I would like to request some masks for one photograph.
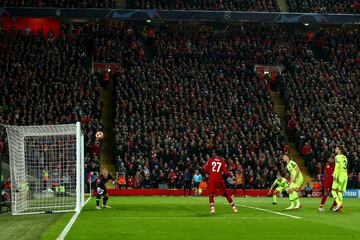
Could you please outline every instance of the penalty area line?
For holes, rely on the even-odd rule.
[[[72,217],[61,233],[58,237],[57,240],[64,240],[66,236],[75,222],[79,215],[81,211],[80,212],[76,212]],[[90,196],[86,201],[85,200],[84,206],[88,203],[91,198]]]
[[[260,211],[267,212],[279,215],[284,216],[291,218],[297,219],[301,219],[302,217],[297,216],[283,213],[270,210],[256,207],[254,207],[246,205],[236,205],[244,208],[254,209]]]

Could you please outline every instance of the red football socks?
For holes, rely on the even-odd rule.
[[[322,206],[324,205],[326,201],[328,196],[327,195],[323,195],[321,201],[320,207],[324,207]]]
[[[209,198],[210,206],[214,206],[214,196],[209,196]]]

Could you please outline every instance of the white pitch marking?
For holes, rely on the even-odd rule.
[[[72,226],[75,222],[80,213],[81,212],[76,212],[72,217],[62,232],[58,237],[57,240],[64,240],[66,236],[70,230]],[[84,206],[88,203],[91,198],[90,197],[85,201]]]
[[[221,219],[229,219],[229,217],[220,216],[212,217],[215,216],[209,213],[207,215],[203,215],[198,217],[184,217],[180,216],[166,217],[155,216],[143,217],[133,217],[129,216],[129,217],[124,216],[120,217],[107,217],[108,220],[199,220],[201,216],[202,217],[209,217],[205,219],[208,220],[216,220],[214,221]],[[243,216],[238,215],[235,219],[259,219],[259,217]],[[85,222],[93,222],[96,220],[90,219],[83,219],[80,221]],[[268,216],[270,217],[262,217],[265,219],[279,219],[279,217],[272,217]]]
[[[301,217],[293,215],[283,213],[270,210],[256,207],[254,207],[246,205],[236,205],[244,208],[248,208],[257,210],[261,211],[268,212],[279,215],[288,217],[297,219],[301,219]]]

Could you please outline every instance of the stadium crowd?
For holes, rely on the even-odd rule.
[[[62,32],[57,38],[50,31],[49,34],[16,30],[9,32],[0,32],[0,90],[2,94],[0,98],[0,124],[17,125],[44,125],[73,123],[81,120],[88,152],[85,157],[86,171],[99,171],[99,147],[95,139],[95,132],[101,128],[101,104],[99,90],[98,77],[90,72],[87,64],[86,41],[82,38],[73,37]],[[6,133],[4,128],[0,128],[0,150],[7,153],[6,140]],[[46,169],[46,177],[51,177],[53,173],[59,175],[59,167],[49,166],[44,166],[43,173]],[[46,146],[42,151],[46,152]]]
[[[354,14],[359,14],[360,12],[360,2],[356,0],[288,0],[289,10],[292,12],[305,12],[328,13],[333,13]]]
[[[0,6],[5,7],[45,7],[68,8],[116,8],[116,0],[84,0],[80,1],[74,0],[0,0]]]
[[[149,41],[141,29],[121,24],[96,32],[96,49],[101,49],[102,53],[96,60],[107,58],[120,63],[124,66],[121,71],[113,76],[115,83],[115,139],[116,147],[115,151],[117,170],[121,175],[126,175],[132,186],[136,174],[140,179],[149,178],[153,186],[165,186],[175,179],[178,187],[182,183],[186,168],[192,172],[196,169],[202,170],[213,149],[221,148],[232,172],[242,171],[248,188],[263,188],[271,185],[277,171],[285,172],[283,164],[278,160],[284,148],[284,137],[281,133],[279,116],[273,111],[273,104],[268,90],[269,78],[253,73],[253,63],[277,62],[281,60],[274,55],[267,54],[266,48],[270,48],[271,40],[266,38],[261,28],[249,28],[238,30],[225,28],[213,29],[204,27],[199,31],[196,27],[183,26],[176,31],[170,26],[155,30],[155,37]],[[147,41],[154,45],[154,57],[148,59],[143,56],[143,44]],[[126,49],[121,55],[114,51],[119,47]],[[277,45],[281,43],[276,40],[277,34],[272,34]],[[258,38],[249,33],[254,31],[258,33]],[[130,39],[120,42],[115,39]],[[106,40],[98,41],[106,36]]]
[[[355,56],[358,51],[357,32],[346,31],[342,32],[325,31],[317,33],[313,39],[309,39],[309,34],[302,30],[291,30],[278,27],[272,27],[266,30],[261,27],[246,26],[241,29],[181,26],[176,30],[171,26],[163,26],[153,30],[150,37],[143,29],[129,25],[117,24],[95,32],[96,60],[116,62],[122,65],[121,70],[113,76],[115,83],[115,153],[117,170],[122,179],[129,182],[128,186],[140,188],[144,182],[146,187],[179,187],[184,180],[185,170],[203,169],[204,164],[214,148],[221,148],[230,169],[234,172],[242,172],[247,189],[269,187],[277,171],[286,172],[278,157],[286,150],[278,116],[273,112],[273,105],[268,90],[269,78],[253,73],[254,63],[283,64],[289,69],[282,75],[277,76],[278,86],[287,103],[289,120],[295,121],[294,140],[297,141],[300,152],[306,142],[318,152],[306,163],[314,177],[322,173],[322,169],[329,155],[338,141],[331,134],[327,134],[325,139],[313,140],[317,129],[339,129],[349,150],[350,168],[354,186],[359,184],[358,141],[353,139],[358,135],[358,97],[355,93],[359,87],[354,79],[359,73]],[[337,92],[351,92],[353,97],[346,95],[334,101],[339,104],[331,120],[325,117],[331,112],[317,104],[328,102],[328,98],[320,102],[315,101],[321,96],[326,96],[327,86],[335,87],[337,83],[343,85]],[[144,45],[150,43],[154,50],[151,57],[145,57]],[[343,116],[339,125],[333,117],[339,113],[340,105],[347,108],[340,112]],[[325,114],[323,119],[316,119],[320,110]],[[335,68],[339,72],[332,77],[328,74]],[[330,80],[328,86],[317,79]],[[341,125],[348,125],[344,135]],[[317,105],[309,110],[307,104]],[[312,118],[312,124],[307,123],[308,118]],[[312,101],[307,100],[311,91]],[[314,94],[321,89],[322,94]],[[117,52],[118,48],[126,50]]]
[[[254,0],[250,1],[244,0],[226,0],[228,1],[220,0],[136,0],[132,1],[128,1],[128,8],[133,9],[158,9],[181,10],[202,10],[225,11],[248,11],[271,12],[279,12],[280,10],[278,2],[275,0]]]
[[[356,179],[360,172],[360,143],[359,139],[360,133],[360,114],[358,110],[360,106],[359,83],[360,69],[359,32],[351,30],[319,31],[309,41],[309,45],[315,50],[305,58],[293,58],[288,68],[289,72],[283,75],[283,81],[280,88],[287,105],[287,120],[292,123],[295,139],[310,171],[314,178],[321,174],[327,159],[334,156],[333,152],[336,144],[343,144],[346,148],[346,154],[349,160],[349,172],[352,178]],[[351,182],[355,184],[356,180]]]
[[[182,25],[164,25],[157,27],[143,27],[119,23],[94,24],[83,33],[91,34],[94,48],[93,55],[95,62],[110,62],[120,65],[119,70],[110,74],[115,86],[114,101],[114,156],[120,184],[131,188],[179,188],[190,178],[197,168],[204,177],[204,165],[214,149],[221,149],[230,170],[235,174],[240,174],[246,188],[267,188],[271,185],[278,170],[285,176],[286,170],[280,159],[281,154],[287,151],[278,116],[275,112],[269,91],[270,76],[254,73],[254,64],[283,64],[286,70],[281,75],[275,74],[276,85],[286,101],[289,138],[295,140],[313,177],[322,173],[324,164],[332,155],[335,145],[342,142],[346,147],[350,171],[349,186],[360,187],[359,110],[360,105],[358,76],[360,59],[359,48],[359,32],[351,30],[323,30],[313,33],[289,27],[245,25],[238,28]],[[88,172],[98,171],[99,146],[94,139],[95,131],[101,128],[101,105],[99,97],[99,76],[86,72],[86,43],[81,39],[62,34],[57,38],[23,32],[1,33],[0,86],[2,93],[0,122],[8,124],[44,124],[73,122],[79,119],[84,123],[91,154],[86,155]],[[5,145],[5,133],[0,129],[0,147]],[[227,186],[232,186],[230,179]]]
[[[199,10],[222,11],[246,11],[269,12],[281,12],[278,0],[253,0],[251,1],[245,0],[166,0],[127,0],[127,8],[132,9],[153,9],[176,10]],[[287,0],[290,12],[305,12],[328,13],[359,14],[360,12],[360,2],[356,0]],[[5,7],[34,7],[69,8],[94,8],[113,9],[117,7],[117,0],[84,0],[80,1],[68,0],[31,0],[27,1],[21,0],[0,0],[0,6]]]

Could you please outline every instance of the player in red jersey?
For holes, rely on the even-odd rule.
[[[226,197],[231,206],[234,213],[237,213],[238,211],[233,201],[231,196],[227,193],[226,188],[224,181],[222,177],[223,173],[229,177],[233,177],[228,170],[226,166],[225,162],[223,158],[221,158],[221,153],[220,151],[215,151],[214,156],[214,157],[210,158],[205,169],[205,172],[209,175],[208,188],[210,207],[210,211],[213,215],[215,212],[214,199],[214,195],[217,189],[222,195]]]
[[[321,211],[325,211],[325,209],[323,207],[325,203],[328,196],[330,191],[331,193],[333,180],[333,176],[335,165],[334,160],[331,156],[328,160],[328,162],[325,166],[324,173],[324,182],[323,186],[324,190],[324,193],[322,197],[320,206],[318,210]],[[335,201],[334,200],[332,207],[336,206],[337,205]]]

